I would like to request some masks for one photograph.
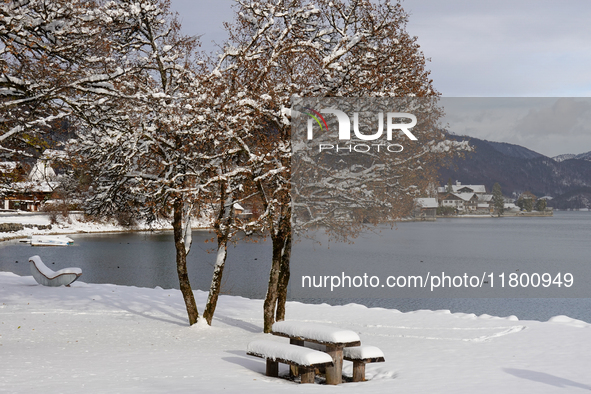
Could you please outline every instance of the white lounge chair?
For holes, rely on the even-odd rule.
[[[56,287],[64,285],[68,286],[76,280],[82,275],[82,269],[73,267],[62,269],[58,271],[54,271],[47,267],[42,261],[40,257],[37,255],[29,258],[31,273],[35,280],[40,284],[46,286]]]

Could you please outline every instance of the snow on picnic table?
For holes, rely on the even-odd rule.
[[[365,345],[363,346],[347,347],[343,349],[343,357],[349,358],[357,360],[376,359],[385,357],[382,351],[378,347],[374,346],[369,346]]]
[[[356,342],[360,341],[359,335],[355,332],[350,330],[314,323],[295,321],[281,321],[273,324],[272,329],[273,332],[280,333],[293,337],[298,337],[325,343],[343,343]]]
[[[247,352],[254,353],[265,358],[274,360],[278,359],[289,360],[303,366],[327,363],[332,363],[332,359],[330,355],[314,350],[299,346],[290,345],[289,343],[266,340],[256,340],[247,344]]]
[[[367,364],[366,376],[370,381],[332,386],[315,384],[304,387],[285,379],[265,377],[265,360],[246,355],[247,344],[258,339],[279,339],[262,332],[263,301],[221,295],[212,328],[201,323],[189,328],[181,294],[178,290],[154,289],[76,282],[70,288],[38,286],[32,277],[0,272],[0,392],[15,393],[242,393],[350,393],[546,393],[578,393],[591,391],[591,332],[589,324],[561,316],[548,322],[520,321],[513,317],[501,318],[443,311],[419,311],[409,313],[357,305],[333,306],[288,302],[286,311],[289,319],[336,326],[358,332],[364,344],[378,346],[385,354],[386,362]],[[208,294],[196,290],[197,303],[202,307]],[[352,375],[352,363],[344,361],[344,374]],[[280,365],[280,374],[288,374],[288,366]]]

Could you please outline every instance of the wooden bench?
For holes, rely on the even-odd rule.
[[[297,367],[301,378],[301,383],[314,383],[315,369],[320,367],[333,366],[332,358],[327,354],[319,351],[289,344],[266,340],[257,340],[248,344],[247,351],[248,355],[259,357],[266,359],[266,376],[278,377],[278,363],[282,363]]]
[[[68,286],[76,280],[82,275],[81,269],[73,267],[62,269],[58,271],[53,271],[44,264],[39,256],[36,255],[29,258],[31,273],[35,280],[41,285],[55,287],[64,285]]]
[[[314,323],[287,321],[275,322],[272,328],[272,334],[279,336],[290,338],[291,344],[298,345],[303,347],[305,342],[309,342],[324,345],[326,346],[326,353],[332,357],[333,364],[326,367],[326,380],[327,384],[337,385],[342,382],[343,349],[350,346],[357,346],[361,345],[360,339],[357,333],[353,331]]]
[[[353,347],[348,347],[343,349],[343,359],[349,361],[353,361],[353,382],[360,382],[365,381],[365,364],[375,362],[384,362],[385,360],[383,352],[378,348],[374,346],[357,346]]]

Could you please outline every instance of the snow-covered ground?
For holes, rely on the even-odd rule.
[[[520,321],[513,317],[502,318],[467,314],[452,314],[447,311],[420,311],[409,313],[357,305],[336,306],[287,303],[287,319],[332,325],[357,332],[363,344],[378,346],[385,353],[386,363],[367,364],[367,382],[328,386],[319,384],[302,386],[287,380],[264,376],[265,366],[263,359],[246,356],[245,351],[249,341],[265,338],[284,343],[288,339],[262,334],[262,301],[221,295],[212,328],[201,323],[189,328],[182,299],[179,290],[154,289],[76,282],[70,287],[49,288],[38,285],[32,277],[0,272],[0,392],[17,393],[275,393],[279,392],[346,393],[577,393],[591,391],[591,332],[589,324],[564,317],[557,317],[548,322]],[[199,305],[204,306],[206,293],[195,292]],[[345,361],[344,374],[351,374],[351,364]]]

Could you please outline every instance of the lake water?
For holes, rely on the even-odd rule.
[[[439,219],[435,222],[419,222],[399,223],[395,229],[384,228],[378,233],[360,235],[353,244],[331,243],[321,234],[316,234],[315,241],[305,240],[293,246],[291,299],[316,303],[344,304],[352,302],[407,311],[421,309],[447,309],[458,312],[504,316],[515,315],[521,319],[546,320],[552,316],[565,315],[591,323],[591,212],[557,212],[551,218]],[[83,271],[82,280],[88,283],[108,283],[146,287],[178,288],[173,240],[170,232],[154,233],[74,234],[75,245],[65,247],[34,247],[14,241],[0,242],[0,270],[30,276],[28,258],[37,253],[50,268],[55,270],[70,266],[80,267]],[[538,286],[537,293],[529,289],[511,288],[499,289],[498,276],[495,291],[484,288],[460,288],[450,292],[433,292],[423,289],[408,293],[385,287],[336,289],[318,288],[301,288],[301,275],[376,275],[383,281],[389,275],[459,274],[480,276],[484,273],[555,273],[573,272],[575,286],[570,289]],[[242,241],[230,247],[223,282],[223,293],[264,299],[270,266],[271,250],[269,240],[258,239],[248,242]],[[195,231],[188,266],[191,282],[194,289],[208,290],[213,268],[215,243],[211,243],[212,234],[207,231]]]

